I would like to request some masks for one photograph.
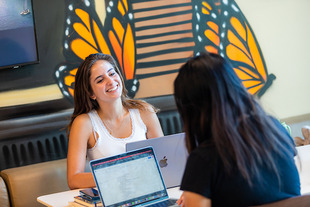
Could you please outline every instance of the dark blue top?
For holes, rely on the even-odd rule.
[[[210,199],[212,203],[212,207],[217,206],[236,206],[240,207],[244,206],[259,205],[276,201],[295,196],[300,195],[300,184],[299,175],[294,160],[294,153],[293,149],[289,149],[290,153],[286,157],[275,155],[275,164],[277,165],[280,181],[274,172],[265,166],[261,166],[260,173],[260,178],[254,178],[252,188],[241,175],[239,171],[235,170],[229,175],[225,172],[224,167],[214,146],[212,145],[204,145],[195,149],[189,156],[181,185],[181,190],[197,193]],[[288,139],[293,140],[282,125],[277,120],[280,130],[284,130],[287,135]]]

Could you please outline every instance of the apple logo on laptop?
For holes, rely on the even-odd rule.
[[[166,156],[164,156],[159,162],[160,167],[162,168],[167,166],[168,165]]]

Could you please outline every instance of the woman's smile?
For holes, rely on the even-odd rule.
[[[105,92],[113,92],[118,89],[118,84],[116,85],[112,88],[109,89]]]

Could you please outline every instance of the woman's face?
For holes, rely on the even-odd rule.
[[[108,62],[104,60],[99,60],[91,67],[90,84],[93,91],[93,95],[91,97],[92,99],[96,99],[99,103],[101,101],[105,102],[109,102],[117,99],[121,97],[123,87],[122,84],[120,77],[112,65]]]

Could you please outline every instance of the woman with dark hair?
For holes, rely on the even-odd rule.
[[[298,172],[294,160],[295,150],[293,140],[281,124],[274,118],[268,115],[245,88],[240,80],[236,75],[231,65],[220,56],[215,54],[202,54],[189,60],[182,66],[174,83],[174,94],[178,110],[184,123],[188,151],[190,155],[188,159],[181,186],[184,192],[180,200],[186,207],[213,206],[247,206],[264,204],[300,195],[300,184]]]
[[[125,147],[126,143],[155,137],[164,136],[158,119],[156,115],[156,109],[149,104],[141,100],[136,100],[130,99],[127,95],[127,91],[124,86],[124,81],[114,59],[109,55],[99,53],[90,55],[84,60],[78,69],[76,74],[74,92],[74,111],[68,129],[69,139],[69,143],[67,159],[67,174],[68,186],[72,189],[94,187],[95,183],[90,172],[85,172],[86,159],[91,160],[113,155],[125,152]]]

